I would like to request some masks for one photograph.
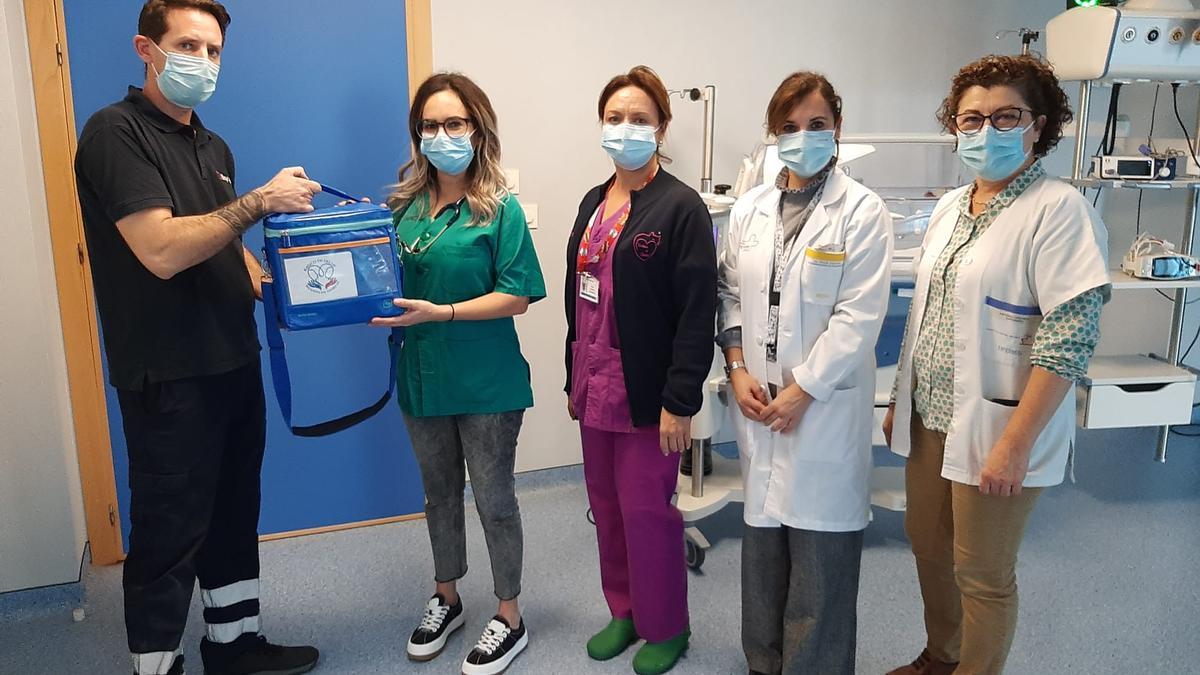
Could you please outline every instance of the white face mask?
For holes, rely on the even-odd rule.
[[[155,44],[156,48],[166,57],[166,62],[161,73],[155,68],[159,89],[167,100],[180,108],[191,109],[206,101],[215,90],[220,66],[206,58],[193,56],[174,52],[165,52]]]

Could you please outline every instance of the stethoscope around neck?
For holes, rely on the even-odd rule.
[[[462,206],[467,199],[464,197],[454,203],[445,205],[440,212],[433,217],[433,221],[445,213],[447,209],[454,208],[454,214],[433,239],[423,246],[418,245],[420,234],[411,245],[404,242],[397,237],[397,241],[403,253],[413,256],[421,256],[425,254],[456,221],[460,218]],[[415,199],[409,201],[401,211],[396,223],[403,220],[415,200]]]

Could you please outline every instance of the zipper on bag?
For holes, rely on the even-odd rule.
[[[377,219],[369,221],[358,221],[351,223],[336,223],[303,227],[291,227],[284,229],[263,228],[264,236],[270,238],[286,238],[292,236],[303,236],[311,234],[322,234],[347,232],[370,229],[380,227],[391,226],[392,222],[390,219]]]
[[[389,237],[381,237],[351,242],[339,242],[306,246],[288,247],[289,237],[287,231],[284,231],[284,246],[277,251],[281,255],[286,255],[348,249],[379,245],[388,245],[391,241]]]

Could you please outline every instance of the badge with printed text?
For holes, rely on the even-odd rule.
[[[600,294],[600,283],[598,278],[586,272],[579,275],[579,295],[580,297],[593,303],[598,303]]]

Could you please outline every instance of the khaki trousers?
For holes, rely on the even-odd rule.
[[[989,675],[1002,673],[1014,635],[1018,616],[1018,596],[1015,569],[1019,547],[1028,518],[1042,489],[1025,487],[1017,497],[983,496],[976,487],[941,478],[946,435],[926,428],[917,414],[913,416],[911,453],[906,466],[907,507],[904,526],[914,552],[923,601],[928,650],[933,658],[946,663],[960,663],[955,675]]]

